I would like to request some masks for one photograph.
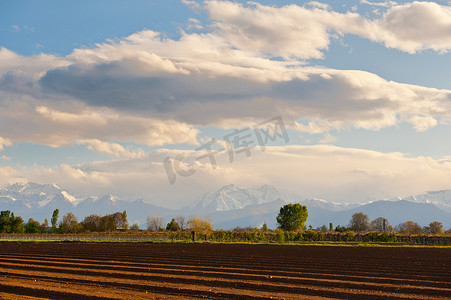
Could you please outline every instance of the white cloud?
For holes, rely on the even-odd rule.
[[[382,29],[380,38],[372,37],[370,39],[383,41],[389,47],[412,53],[427,49],[431,49],[440,52],[448,52],[451,48],[451,7],[447,6],[442,6],[433,2],[422,2],[415,1],[415,2],[391,7],[384,16],[377,23]]]
[[[193,18],[189,18],[188,20],[188,24],[186,26],[187,29],[190,30],[199,30],[204,29],[204,27],[199,20]]]
[[[131,158],[139,158],[145,156],[144,150],[140,149],[133,151],[127,149],[121,145],[116,143],[111,143],[105,142],[95,139],[87,139],[79,141],[82,144],[86,144],[88,149],[96,151],[102,154],[106,154],[114,157]]]
[[[191,35],[183,37],[180,41],[162,40],[152,32],[141,32],[119,42],[99,45],[97,49],[80,50],[75,53],[78,60],[97,61],[88,68],[74,66],[49,72],[40,82],[46,92],[83,100],[87,105],[103,106],[133,113],[146,111],[152,117],[175,119],[189,124],[205,126],[213,125],[225,128],[242,127],[280,114],[285,118],[289,127],[308,132],[323,132],[331,128],[352,127],[375,130],[395,125],[414,116],[451,118],[451,111],[449,105],[450,91],[433,89],[387,81],[374,74],[362,71],[335,70],[290,66],[285,62],[276,62],[262,58],[247,60],[249,53],[232,50],[226,52],[223,44],[211,42],[216,38],[206,35]],[[121,57],[122,53],[137,53],[149,47],[155,51],[152,55],[161,58],[150,61],[146,68],[148,74],[130,78],[128,73],[123,74],[123,64],[129,61],[100,62],[108,57]],[[185,52],[193,46],[193,39],[199,42],[198,51],[205,48],[207,55]],[[313,119],[308,127],[295,122],[304,119]],[[90,82],[102,82],[95,90],[89,89]],[[172,67],[168,69],[160,69],[162,60]],[[224,55],[210,55],[221,50]],[[153,72],[154,63],[158,72]]]
[[[259,52],[269,53],[273,56],[308,58],[319,58],[323,56],[322,50],[327,50],[330,42],[327,24],[322,19],[328,17],[330,13],[317,5],[313,5],[311,9],[295,5],[291,5],[280,7],[265,6],[254,2],[247,6],[235,2],[223,1],[205,1],[205,6],[220,34],[238,48]]]
[[[23,140],[54,146],[63,146],[83,140],[97,140],[101,142],[132,142],[158,146],[177,143],[197,143],[197,131],[193,126],[217,126],[223,128],[248,126],[281,114],[288,127],[304,132],[323,133],[333,128],[338,129],[349,127],[376,130],[409,121],[419,132],[435,126],[438,120],[445,122],[451,119],[451,91],[433,89],[388,81],[368,72],[324,69],[304,66],[302,61],[293,59],[319,57],[328,46],[332,35],[352,33],[385,43],[391,47],[405,47],[405,51],[428,48],[429,42],[436,38],[441,46],[430,46],[438,51],[446,51],[448,8],[427,2],[393,6],[379,19],[369,20],[355,13],[341,14],[313,2],[305,6],[292,5],[279,7],[221,1],[206,1],[202,5],[213,21],[215,29],[208,33],[183,33],[179,41],[166,38],[154,31],[144,30],[124,38],[99,44],[92,48],[76,49],[65,58],[52,55],[22,56],[4,48],[0,50],[0,135],[14,142]],[[433,35],[427,35],[427,27],[409,27],[407,16],[417,15],[429,21],[438,31]],[[414,44],[396,42],[415,39]],[[280,55],[286,60],[272,59]]]
[[[36,79],[40,78],[46,71],[55,68],[68,65],[71,63],[64,58],[49,54],[42,54],[30,56],[23,56],[16,53],[12,51],[0,46],[0,77],[4,75],[9,72],[15,72],[19,74],[26,74],[26,76]]]
[[[323,51],[328,49],[331,37],[346,34],[354,34],[373,41],[382,43],[391,48],[395,48],[410,53],[415,53],[426,49],[430,49],[440,52],[448,52],[451,48],[451,8],[434,2],[415,2],[399,5],[395,2],[389,1],[378,3],[371,3],[367,1],[360,1],[363,3],[388,8],[378,19],[370,20],[356,13],[341,13],[330,11],[328,6],[314,5],[299,6],[293,4],[279,7],[262,5],[254,2],[246,5],[234,2],[210,0],[205,2],[205,7],[218,30],[236,47],[253,51],[260,51],[274,56],[291,57],[296,57],[304,59],[323,57]]]
[[[437,120],[431,117],[427,117],[421,116],[417,115],[419,116],[413,116],[409,118],[408,122],[409,122],[413,125],[416,130],[420,132],[425,131],[431,128],[436,126],[438,122],[437,121]]]
[[[2,137],[0,135],[0,151],[2,151],[3,150],[5,146],[11,146],[12,144],[10,140]]]
[[[105,142],[115,140],[125,142],[134,142],[154,146],[182,143],[197,144],[197,135],[199,131],[189,124],[169,119],[159,119],[136,114],[130,114],[106,108],[97,108],[86,106],[73,99],[62,101],[64,97],[58,97],[60,101],[49,101],[51,94],[44,102],[40,99],[43,95],[29,95],[16,92],[4,92],[0,91],[0,98],[2,102],[0,106],[0,136],[4,137],[0,141],[0,145],[8,145],[13,142],[27,141],[56,147],[70,145],[84,139],[96,139]]]
[[[336,137],[331,135],[330,133],[326,133],[326,134],[319,142],[319,143],[324,144],[331,144],[336,142],[337,140],[337,138]]]
[[[11,167],[0,167],[0,185],[3,186],[8,184],[22,181],[19,176],[19,172],[15,169]]]
[[[390,7],[397,5],[398,5],[398,3],[394,1],[390,1],[378,2],[372,2],[365,0],[360,0],[361,3],[373,6]]]
[[[331,9],[330,5],[316,1],[310,1],[305,4],[306,7],[320,8],[322,9],[329,10]]]

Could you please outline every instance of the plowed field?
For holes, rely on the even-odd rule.
[[[199,244],[69,243],[2,242],[0,246],[0,299],[150,299],[154,298],[167,299],[193,298],[226,299],[268,298],[285,299],[451,299],[451,249],[415,248],[296,246],[265,245]]]

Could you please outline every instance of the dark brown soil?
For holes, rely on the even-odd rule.
[[[213,299],[245,299],[250,298],[277,299],[451,299],[451,249],[425,248],[413,248],[297,246],[267,245],[197,244],[73,243],[36,243],[2,242],[0,246],[0,299],[7,299],[156,299],[204,298]]]

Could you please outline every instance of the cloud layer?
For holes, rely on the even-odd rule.
[[[96,140],[100,142],[127,141],[150,145],[185,143],[197,144],[197,132],[194,126],[240,127],[282,114],[290,128],[314,133],[327,131],[332,128],[354,127],[375,130],[408,121],[419,131],[424,131],[441,121],[451,119],[450,91],[390,82],[368,72],[309,67],[304,65],[306,59],[322,57],[332,38],[346,34],[354,34],[411,53],[427,49],[443,52],[449,51],[451,27],[450,8],[430,2],[418,2],[389,6],[384,14],[376,19],[369,19],[354,12],[338,13],[326,5],[314,2],[301,6],[292,4],[280,7],[212,0],[196,4],[211,18],[210,31],[202,33],[183,33],[179,40],[164,38],[157,32],[144,30],[121,39],[100,44],[93,48],[77,49],[65,57],[44,54],[28,57],[21,56],[4,48],[0,48],[0,136],[13,141],[27,141],[54,146],[61,146],[86,140]],[[310,120],[308,126],[299,120]],[[102,149],[102,153],[118,154]]]
[[[162,149],[146,156],[141,149],[124,147],[125,141],[140,145],[159,146],[184,143],[198,145],[200,126],[213,126],[224,129],[249,126],[281,114],[287,127],[303,132],[324,134],[323,144],[336,139],[328,133],[332,129],[359,128],[372,131],[409,122],[417,131],[424,131],[451,120],[451,91],[389,81],[375,74],[357,70],[340,70],[309,66],[309,60],[323,58],[333,41],[345,35],[354,35],[386,47],[413,54],[426,50],[446,54],[451,48],[451,7],[431,2],[414,2],[401,5],[391,2],[378,6],[385,11],[372,18],[353,12],[340,13],[321,3],[311,2],[304,5],[271,6],[254,3],[240,4],[234,1],[211,1],[196,2],[184,1],[209,17],[207,24],[191,18],[179,39],[171,39],[153,30],[142,30],[128,36],[100,43],[90,48],[81,48],[64,57],[48,54],[23,56],[0,47],[0,151],[13,143],[24,141],[58,147],[81,143],[91,150],[122,160],[74,166],[63,164],[56,168],[0,167],[0,182],[27,179],[40,182],[57,182],[70,189],[91,194],[109,192],[128,197],[127,193],[134,193],[158,204],[180,205],[206,191],[233,182],[251,185],[270,183],[308,195],[343,201],[360,201],[368,195],[376,195],[386,191],[391,194],[408,194],[446,187],[451,170],[449,162],[422,157],[408,158],[398,153],[386,154],[364,150],[338,148],[323,145],[310,147],[294,146],[268,148],[264,153],[257,151],[249,158],[239,158],[231,165],[226,154],[220,155],[217,169],[205,162],[194,162],[197,152],[188,150],[185,167],[196,166],[194,176],[179,178],[174,186],[169,185],[163,164],[165,157],[175,157],[180,151]]]
[[[56,182],[68,189],[84,195],[110,193],[116,194],[126,199],[133,198],[143,198],[155,204],[170,207],[181,207],[189,204],[204,193],[212,191],[226,184],[235,183],[245,186],[252,186],[266,183],[310,197],[317,197],[340,202],[354,202],[367,201],[370,195],[372,200],[395,196],[405,196],[430,190],[449,188],[449,176],[451,176],[451,164],[449,160],[436,160],[426,157],[409,158],[399,153],[383,153],[367,150],[343,148],[325,145],[317,146],[297,146],[269,147],[263,152],[258,148],[252,148],[250,158],[244,153],[235,153],[234,160],[231,164],[226,150],[215,155],[217,166],[213,167],[208,158],[197,159],[202,153],[195,151],[184,151],[185,157],[182,161],[182,169],[194,168],[195,173],[187,177],[178,175],[174,184],[170,185],[163,163],[165,157],[173,158],[182,151],[161,149],[141,158],[92,163],[78,166],[71,166],[64,164],[56,168],[40,168],[0,169],[2,181],[13,175],[17,178],[25,178],[39,182]]]

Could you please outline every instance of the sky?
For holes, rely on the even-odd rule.
[[[355,203],[451,188],[451,1],[263,1],[173,0],[139,1],[26,1],[0,0],[0,186],[20,182],[55,183],[77,196],[113,194],[126,200],[143,199],[157,205],[174,208],[190,204],[201,196],[232,183],[243,187],[271,184],[282,190],[335,202]]]

